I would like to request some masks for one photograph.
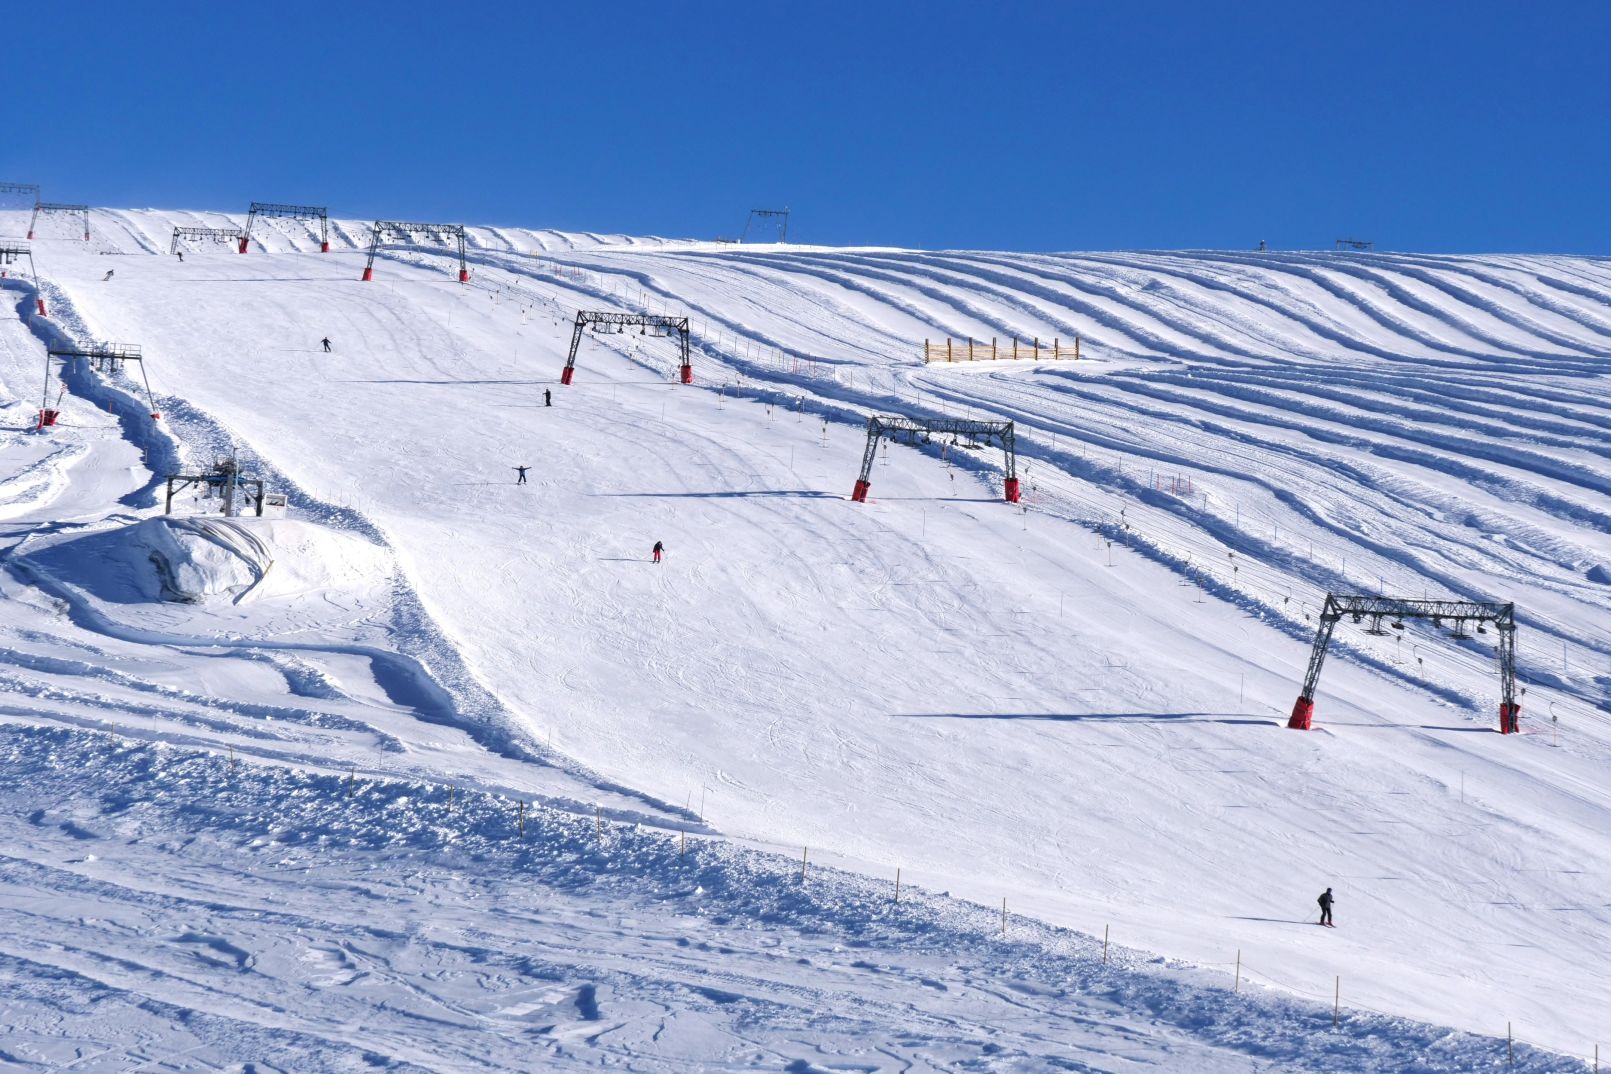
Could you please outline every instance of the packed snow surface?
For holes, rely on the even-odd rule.
[[[847,870],[834,884],[888,886],[897,870],[948,915],[938,945],[979,952],[898,973],[890,1008],[859,1007],[854,986],[776,971],[800,1007],[870,1020],[801,1038],[775,993],[753,1008],[612,980],[613,995],[641,1004],[609,1054],[651,1069],[1503,1070],[1505,1025],[1555,1055],[1523,1050],[1534,1069],[1581,1069],[1611,1007],[1611,262],[1358,253],[1037,254],[745,247],[470,229],[470,283],[458,284],[456,254],[425,245],[382,250],[370,283],[358,224],[333,222],[332,252],[299,222],[257,231],[247,254],[165,252],[173,225],[230,223],[206,214],[95,211],[90,242],[48,237],[34,245],[48,317],[3,331],[8,740],[26,774],[6,843],[12,882],[70,847],[97,857],[78,892],[65,875],[27,881],[121,906],[139,901],[110,874],[183,870],[198,884],[249,893],[252,839],[297,838],[297,866],[342,894],[295,929],[445,914],[456,969],[424,950],[387,956],[389,986],[450,1005],[485,1031],[486,991],[421,985],[434,966],[459,975],[475,945],[567,950],[565,982],[523,1002],[539,1023],[599,1003],[577,980],[649,958],[641,938],[658,930],[716,948],[691,969],[701,989],[717,971],[756,972],[757,951],[722,945],[685,918],[683,866],[660,858],[673,831],[723,837]],[[641,892],[589,884],[586,896],[546,869],[531,880],[561,919],[520,923],[498,854],[429,844],[459,886],[404,880],[411,836],[380,814],[341,821],[302,814],[297,779],[537,799],[575,842],[606,820],[662,841],[630,858]],[[1492,636],[1340,624],[1317,698],[1317,730],[1284,729],[1327,590],[1515,601],[1521,626],[1523,736],[1499,736]],[[97,818],[122,808],[81,788],[103,764],[97,785],[149,792],[162,753],[96,754],[81,735],[116,723],[120,736],[185,750],[182,779],[216,780],[220,755],[240,757],[252,802],[183,854]],[[156,521],[162,492],[153,476],[232,454],[292,498],[292,518],[263,525]],[[1013,419],[1024,503],[1001,503],[1001,455],[941,438],[879,449],[869,504],[850,503],[869,413]],[[196,979],[247,971],[242,915],[77,939],[145,966],[178,950],[211,951]],[[729,888],[705,887],[725,921],[807,947],[865,942],[892,959],[905,932],[866,937],[864,908],[760,913]],[[124,375],[63,368],[62,425],[30,431],[46,341],[138,342],[163,420]],[[289,957],[276,960],[265,999],[292,1068],[333,1062],[340,1034],[294,1035],[320,1012]],[[691,317],[694,385],[678,384],[676,339],[633,330],[583,334],[573,384],[559,384],[579,308]],[[1127,949],[1173,959],[1092,1009],[1103,929]],[[380,1014],[383,1062],[460,1069]],[[26,818],[48,799],[93,836],[71,843]],[[78,1012],[71,1032],[111,1056],[117,1017]],[[938,891],[1044,922],[990,939],[989,910],[967,911]],[[656,1050],[665,1013],[695,1020],[685,1051]],[[1247,1020],[1227,1030],[1224,988],[1240,958]],[[118,987],[172,1004],[163,968]],[[150,1041],[188,1022],[179,1004],[134,1033]],[[1337,930],[1313,925],[1314,895],[1337,890]],[[251,943],[288,943],[290,922],[253,923]],[[1081,358],[1011,357],[1079,337]],[[150,819],[153,833],[185,830],[180,805]],[[616,919],[608,942],[566,915]],[[924,339],[965,360],[925,364]],[[1331,1005],[1340,987],[1345,1026],[1331,1035]]]

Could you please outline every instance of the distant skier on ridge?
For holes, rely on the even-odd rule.
[[[321,340],[324,353],[330,353],[332,350],[332,345],[331,341],[327,336]]]
[[[513,467],[517,472],[517,485],[523,485],[527,484],[527,473],[530,467],[528,466],[521,465]]]
[[[550,407],[552,406],[551,397],[551,389],[545,389],[544,394],[544,405]]]
[[[1319,924],[1330,927],[1335,927],[1332,918],[1332,907],[1334,900],[1332,889],[1328,887],[1317,899],[1321,912]]]
[[[663,543],[658,540],[654,543],[652,551],[652,562],[658,564],[662,562],[662,556],[664,549]]]
[[[103,282],[109,281],[113,276],[115,270],[109,269],[103,278]]]

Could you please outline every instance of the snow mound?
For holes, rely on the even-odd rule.
[[[127,561],[149,564],[152,569],[143,573],[142,594],[149,598],[186,603],[203,603],[224,599],[237,604],[244,600],[292,596],[316,590],[366,588],[383,580],[390,568],[385,550],[342,532],[307,522],[280,519],[154,518],[127,527],[122,534]]]

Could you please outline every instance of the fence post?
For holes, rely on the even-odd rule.
[[[352,795],[354,789],[355,779],[355,766],[350,766],[348,784],[347,790],[348,796]]]
[[[517,801],[518,828],[519,838],[524,839],[525,819],[525,802]]]
[[[802,860],[800,876],[800,880],[802,884],[805,882],[806,876],[808,848],[803,846],[802,855]]]
[[[1017,360],[1019,356],[1018,353],[1018,342],[1017,337],[1013,337],[1012,343],[1013,347],[1013,359]]]
[[[952,339],[948,335],[946,342],[947,346],[946,351],[947,356],[946,360],[948,364],[954,361],[952,343]]]
[[[1512,1022],[1507,1022],[1507,1065],[1513,1067],[1514,1065],[1514,1050],[1513,1052],[1514,1040]]]
[[[1001,933],[1004,938],[1007,930],[1007,899],[1003,897],[1002,904]]]
[[[997,337],[992,337],[992,360],[996,360],[998,358],[997,347]]]
[[[1081,356],[1080,349],[1080,338],[1076,335],[1074,342],[1074,357],[1077,362]]]
[[[1054,336],[1052,355],[1051,357],[1055,360],[1061,358],[1060,347],[1060,342],[1058,338]]]
[[[975,360],[974,349],[974,342],[970,336],[968,339],[968,359],[970,362]]]
[[[1233,992],[1239,992],[1241,953],[1238,948],[1236,955],[1236,967],[1235,982],[1233,986]]]
[[[898,866],[895,881],[895,885],[894,902],[898,904],[900,896],[901,878],[901,870]]]
[[[1334,995],[1334,1015],[1333,1024],[1335,1029],[1339,1025],[1340,1017],[1340,974],[1335,978]]]
[[[1110,929],[1110,925],[1104,925],[1104,931],[1103,954],[1103,963],[1105,966],[1108,962],[1108,956]]]
[[[602,813],[601,806],[596,805],[595,809],[596,813],[595,817],[596,821],[596,834],[599,839],[602,839]]]
[[[1039,361],[1039,341],[1038,337],[1034,337],[1034,360]]]
[[[679,846],[679,856],[684,856],[686,849],[686,830],[680,831]]]

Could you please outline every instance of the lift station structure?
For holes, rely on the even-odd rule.
[[[751,209],[747,218],[745,226],[739,240],[740,243],[746,241],[752,226],[758,222],[764,227],[770,221],[775,221],[777,229],[777,242],[781,244],[787,242],[787,232],[790,213],[789,208],[779,209]]]
[[[1465,623],[1474,623],[1478,633],[1487,634],[1485,623],[1496,626],[1500,686],[1499,729],[1502,735],[1519,731],[1519,697],[1516,685],[1516,624],[1514,604],[1402,598],[1328,593],[1323,607],[1302,690],[1287,724],[1290,729],[1308,730],[1312,727],[1315,693],[1333,629],[1346,614],[1356,625],[1368,617],[1371,621],[1370,634],[1386,634],[1381,625],[1385,619],[1393,630],[1403,630],[1405,620],[1430,620],[1436,627],[1451,622],[1457,639],[1471,636],[1464,632]]]
[[[234,229],[175,226],[173,231],[170,247],[170,254],[177,254],[181,240],[194,240],[238,244],[244,245],[246,241],[244,232]]]
[[[49,215],[53,214],[74,215],[80,216],[82,220],[82,232],[84,241],[89,241],[91,237],[89,226],[89,205],[58,203],[48,203],[36,201],[26,237],[32,241],[35,236],[35,229],[38,218],[41,214]]]
[[[853,502],[865,502],[870,486],[870,478],[880,439],[901,440],[910,445],[919,446],[930,443],[935,436],[951,438],[952,444],[960,446],[958,437],[967,437],[967,447],[979,446],[978,442],[999,442],[1004,453],[1004,501],[1017,503],[1020,499],[1020,484],[1016,474],[1016,458],[1014,425],[1013,421],[999,421],[943,418],[938,419],[885,415],[873,415],[868,418],[866,446],[861,470],[852,495]]]
[[[459,264],[458,281],[466,284],[469,280],[466,257],[465,232],[462,224],[437,224],[376,220],[372,227],[372,237],[364,270],[361,278],[365,283],[373,279],[372,268],[377,252],[382,245],[416,245],[415,238],[422,235],[440,242],[456,243]]]
[[[166,480],[165,514],[172,515],[175,496],[194,486],[200,486],[208,499],[216,496],[220,501],[220,512],[227,517],[237,517],[240,513],[237,497],[244,500],[253,507],[255,516],[262,517],[265,506],[284,506],[284,494],[270,495],[266,493],[264,480],[255,476],[243,474],[236,458],[219,459],[207,472],[196,474],[170,474]]]
[[[121,371],[126,362],[139,362],[142,380],[148,399],[150,418],[160,421],[161,415],[156,409],[139,345],[101,342],[81,345],[59,345],[50,347],[47,351],[43,395],[36,430],[55,425],[60,413],[60,393],[53,407],[50,397],[52,363],[79,360],[88,361],[96,372],[107,373]]]
[[[329,253],[327,208],[322,206],[305,206],[271,203],[251,202],[246,226],[239,236],[239,253],[244,254],[248,252],[252,229],[258,218],[284,218],[319,221],[322,253]]]
[[[9,274],[10,266],[16,263],[23,258],[27,258],[29,275],[33,281],[38,315],[42,317],[47,316],[46,306],[40,289],[30,247],[0,243],[0,279]]]
[[[654,336],[677,336],[680,362],[679,374],[681,383],[689,385],[693,382],[690,341],[690,320],[685,316],[622,313],[610,311],[577,311],[567,360],[560,379],[563,385],[571,385],[579,348],[584,332],[589,329],[595,333],[625,333],[629,326],[639,327],[639,335],[648,334],[651,328]]]

